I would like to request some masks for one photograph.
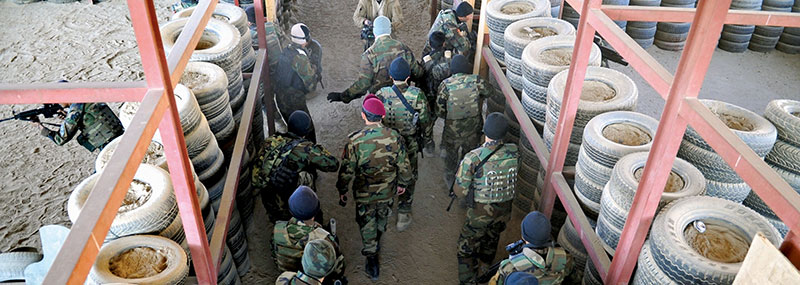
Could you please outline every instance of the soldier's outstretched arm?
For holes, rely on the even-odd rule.
[[[356,99],[366,94],[366,93],[371,85],[373,77],[373,69],[372,64],[369,60],[365,52],[361,58],[361,64],[360,72],[356,81],[343,93],[341,98],[343,103],[349,103],[351,100]]]
[[[437,116],[442,118],[446,118],[447,114],[447,109],[446,105],[449,98],[449,92],[444,81],[439,85],[438,95],[436,104],[438,113]]]
[[[321,145],[315,144],[309,147],[311,148],[308,151],[310,158],[310,162],[318,169],[324,172],[331,172],[336,171],[339,167],[339,160],[334,156],[325,148]]]
[[[345,195],[348,191],[350,183],[354,178],[357,159],[355,156],[355,150],[352,144],[348,143],[345,147],[343,151],[341,162],[339,169],[338,178],[336,185],[336,187],[340,195]]]
[[[458,169],[456,173],[455,179],[455,183],[453,189],[454,193],[458,196],[465,197],[472,183],[474,172],[472,165],[475,164],[473,156],[468,153],[462,160]]]
[[[43,134],[45,135],[53,141],[58,145],[62,145],[66,143],[72,139],[77,133],[79,129],[79,123],[83,114],[83,104],[73,104],[70,108],[68,113],[60,127],[58,131],[52,131],[48,129],[43,129]]]

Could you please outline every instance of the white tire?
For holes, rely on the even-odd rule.
[[[779,138],[796,146],[800,146],[800,115],[800,101],[792,100],[773,100],[768,104],[764,114],[767,120],[773,123],[777,129]]]
[[[700,100],[701,103],[718,116],[722,118],[731,131],[735,134],[759,156],[763,158],[772,148],[775,143],[777,136],[777,130],[773,124],[763,117],[747,109],[725,102],[713,100]],[[712,150],[711,146],[707,144],[693,128],[688,127],[684,139],[697,146],[706,150]]]
[[[649,116],[639,113],[627,111],[613,111],[598,115],[590,120],[584,128],[582,139],[582,148],[586,151],[587,157],[607,168],[613,168],[619,159],[628,154],[638,152],[649,151],[658,126],[658,121]]]
[[[501,32],[505,31],[506,27],[512,23],[524,19],[538,17],[549,16],[550,12],[550,4],[548,0],[496,0],[491,2],[487,6],[487,24],[490,29],[496,31]]]
[[[573,47],[576,39],[576,35],[560,35],[541,38],[528,44],[523,51],[521,58],[523,62],[523,75],[532,82],[541,86],[547,86],[551,78],[563,70],[569,69],[569,65]],[[601,62],[601,55],[599,47],[595,44],[592,44],[589,60],[589,66],[600,66]]]
[[[531,42],[547,36],[558,35],[574,35],[577,31],[571,24],[563,20],[555,18],[548,18],[540,17],[521,20],[514,22],[507,26],[503,34],[504,38],[504,47],[507,53],[513,57],[521,59],[524,48]]]
[[[157,166],[168,171],[166,157],[164,153],[164,149],[162,144],[152,140],[141,163]],[[95,162],[95,172],[100,172],[108,163],[116,148],[119,144],[123,136],[119,136],[110,142],[100,151]]]
[[[88,279],[97,284],[121,283],[128,284],[183,284],[189,272],[188,257],[181,245],[164,237],[148,235],[137,235],[116,240],[103,245],[99,252],[90,272]],[[154,268],[158,268],[162,271],[155,272]],[[121,273],[128,276],[120,276]]]

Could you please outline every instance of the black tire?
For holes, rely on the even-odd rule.
[[[653,39],[655,38],[642,39],[638,39],[634,38],[633,40],[638,44],[644,49],[646,49],[653,45],[655,40]]]
[[[747,109],[725,102],[713,100],[700,100],[706,107],[719,116],[724,116],[739,119],[735,123],[741,125],[749,126],[752,130],[739,130],[731,128],[731,131],[735,134],[752,149],[758,156],[763,157],[772,149],[777,137],[777,130],[773,124],[763,117]],[[693,128],[688,128],[683,139],[701,148],[708,150],[713,150]]]
[[[225,19],[226,22],[234,26],[239,32],[241,36],[249,33],[249,24],[244,9],[231,4],[223,3],[217,5],[212,13],[214,19]],[[179,11],[172,15],[171,20],[175,20],[183,18],[189,18],[197,7],[190,7]]]
[[[708,179],[706,182],[706,192],[705,196],[715,197],[724,199],[738,203],[742,202],[752,190],[747,183],[743,182],[739,183],[730,183],[720,182]]]
[[[765,5],[767,7],[773,7],[783,9],[789,9],[785,12],[791,11],[791,7],[796,4],[794,0],[764,0],[762,3],[762,11],[768,11],[770,10],[764,9]]]
[[[578,160],[576,164],[576,172],[578,167],[582,173],[583,177],[587,179],[601,188],[607,184],[611,177],[613,167],[607,167],[590,158],[587,153],[585,144],[581,144],[581,149],[578,156]]]
[[[747,48],[749,44],[749,42],[742,42],[744,43],[734,42],[728,41],[724,39],[720,39],[718,43],[718,48],[733,53],[741,53],[747,50]]]
[[[521,103],[527,115],[538,123],[543,124],[545,120],[546,116],[546,105],[540,103],[535,100],[524,91],[523,92],[522,101]]]
[[[753,34],[757,34],[761,36],[768,37],[780,37],[783,32],[784,28],[785,27],[767,26],[756,26]]]
[[[193,131],[184,134],[185,142],[190,159],[194,159],[196,156],[200,155],[215,138],[205,117],[201,117],[200,123]]]
[[[678,51],[682,50],[685,45],[685,42],[668,42],[654,39],[653,44],[654,42],[654,45],[663,50],[672,51]]]
[[[507,50],[504,48],[505,53],[504,55],[504,59],[506,64],[507,70],[506,68],[506,73],[514,73],[518,75],[518,77],[521,77],[523,73],[522,68],[522,60],[517,57],[515,57],[509,54]]]
[[[205,181],[213,176],[218,175],[218,173],[224,169],[223,166],[225,160],[224,158],[224,154],[220,148],[216,148],[217,152],[216,157],[211,165],[202,172],[198,172],[198,177],[202,180],[200,181]]]
[[[586,265],[585,265],[583,277],[582,281],[582,285],[604,285],[603,281],[593,264],[591,259],[587,259]]]
[[[521,58],[524,49],[529,43],[543,37],[542,35],[533,31],[536,28],[548,28],[555,32],[555,35],[573,35],[577,32],[574,27],[566,21],[554,18],[531,18],[514,22],[507,27],[503,35],[504,48],[507,53],[517,58]]]
[[[186,86],[191,90],[200,106],[206,105],[216,100],[221,96],[229,97],[226,93],[228,84],[225,72],[222,68],[214,64],[205,62],[188,62],[180,83]]]
[[[688,37],[688,33],[670,33],[659,30],[655,32],[654,38],[660,41],[669,42],[685,42]]]
[[[784,32],[783,32],[779,38],[779,42],[781,42],[785,44],[794,45],[796,46],[800,45],[800,36],[798,35],[794,35]]]
[[[752,34],[755,30],[755,26],[753,25],[743,25],[727,24],[723,26],[723,32],[727,32],[731,33],[747,35]]]
[[[657,30],[665,33],[678,34],[684,34],[689,32],[691,25],[691,23],[681,23],[663,22],[659,22],[657,25]]]
[[[728,164],[715,152],[711,150],[707,150],[697,146],[689,142],[684,139],[681,143],[678,154],[679,157],[688,161],[697,167],[704,175],[707,179],[719,182],[728,183],[742,183],[743,181],[736,172],[732,170]]]
[[[118,283],[137,284],[183,284],[189,272],[188,261],[188,257],[183,248],[177,243],[164,237],[147,235],[138,235],[123,238],[110,242],[102,247],[99,252],[89,275],[90,280],[98,284]],[[118,276],[110,270],[112,259],[123,254],[138,254],[135,252],[127,252],[136,248],[148,248],[156,252],[164,263],[165,267],[162,271],[154,275],[142,278],[126,278]],[[149,263],[138,263],[142,267],[154,265]]]
[[[606,252],[613,256],[617,247],[625,221],[613,220],[609,219],[612,217],[626,214],[626,211],[614,201],[605,193],[600,203],[600,212],[597,219],[597,225],[595,231],[599,237],[602,245]]]
[[[613,111],[598,115],[590,120],[584,129],[582,146],[589,158],[598,163],[608,168],[613,168],[617,161],[626,155],[632,153],[644,151],[649,151],[658,126],[658,121],[649,116],[639,113],[627,111]]]
[[[776,45],[776,50],[789,54],[796,54],[800,53],[800,45],[793,45],[785,43],[779,41]]]
[[[174,95],[179,114],[181,125],[184,135],[185,135],[195,130],[201,122],[204,116],[194,96],[189,88],[181,84],[177,84],[174,90]]]
[[[161,143],[155,141],[151,141],[144,158],[141,162],[148,164],[157,166],[168,171],[166,157],[164,153],[163,146]],[[99,153],[95,162],[95,172],[100,172],[107,164],[116,148],[119,144],[123,136],[120,136],[108,143]]]
[[[722,31],[720,39],[730,42],[735,43],[744,43],[749,42],[752,36],[752,34],[741,34],[724,31]]]
[[[503,47],[498,45],[493,42],[490,41],[490,49],[497,60],[500,62],[501,66],[505,66],[504,56],[505,54]]]
[[[800,146],[800,118],[795,114],[800,114],[800,101],[784,99],[769,101],[763,116],[772,123],[777,130],[778,136],[779,139],[795,146]],[[800,172],[800,169],[794,169],[799,172]]]
[[[576,169],[575,180],[575,194],[578,201],[579,201],[587,216],[596,217],[600,214],[600,200],[604,187],[596,184],[587,178],[585,178],[581,172]]]
[[[520,74],[515,73],[511,72],[511,68],[506,71],[506,76],[513,89],[518,92],[522,92],[524,88],[522,80],[522,75]]]
[[[707,229],[705,234],[712,234],[722,229],[735,232],[739,241],[727,240],[733,244],[729,246],[730,250],[738,249],[743,259],[752,238],[760,231],[770,242],[777,246],[781,240],[777,231],[767,220],[755,212],[739,204],[712,197],[689,197],[675,201],[664,208],[656,217],[653,223],[650,235],[652,252],[656,263],[670,279],[697,284],[714,283],[719,284],[732,282],[741,265],[741,261],[734,263],[727,263],[713,260],[701,255],[689,245],[684,233],[688,225],[697,220],[704,220]]]
[[[630,0],[629,3],[630,6],[660,6],[660,5],[662,1],[660,0]]]
[[[211,141],[203,151],[199,154],[191,159],[192,164],[197,174],[204,173],[215,164],[217,160],[221,158],[219,155],[220,151],[221,151],[215,139]]]
[[[759,10],[763,3],[762,0],[735,0],[731,2],[731,9],[734,10]]]
[[[775,145],[771,152],[765,157],[765,161],[773,165],[779,166],[784,169],[796,170],[796,171],[800,172],[800,147],[795,146],[789,143],[787,143],[781,140],[777,140]]]
[[[25,280],[25,276],[24,271],[27,266],[43,259],[43,255],[37,252],[17,251],[13,252],[0,253],[0,282],[23,280]]]
[[[552,78],[560,72],[569,68],[569,64],[563,65],[554,65],[545,60],[544,52],[554,49],[572,48],[576,39],[574,35],[561,35],[557,36],[551,36],[534,41],[527,45],[522,54],[523,66],[523,75],[530,81],[541,86],[547,86]],[[592,44],[589,60],[589,66],[600,66],[601,58],[600,48],[596,44]]]
[[[759,42],[755,42],[751,41],[748,46],[748,49],[752,50],[752,51],[765,53],[774,50],[778,40],[776,37],[771,43]]]
[[[504,39],[504,35],[502,31],[498,31],[490,30],[489,33],[490,38],[490,42],[500,47],[505,47]]]
[[[576,165],[580,146],[579,144],[569,143],[568,147],[567,156],[565,161],[565,165],[572,166]],[[543,132],[543,137],[545,144],[548,148],[548,150],[551,150],[552,144],[554,137],[554,133],[546,128]]]
[[[647,22],[630,22],[626,29],[626,33],[631,37],[637,39],[644,39],[653,38],[655,35],[657,30],[655,25],[652,25],[652,27],[641,27],[643,28],[631,25],[634,23],[649,23]]]
[[[523,83],[524,91],[534,100],[540,103],[545,104],[547,103],[547,86],[541,86],[534,83],[530,81],[525,77],[523,75]]]

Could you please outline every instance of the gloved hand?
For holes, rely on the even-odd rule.
[[[342,98],[345,93],[341,92],[330,92],[327,97],[327,98],[329,101],[330,102],[343,102],[343,98]]]

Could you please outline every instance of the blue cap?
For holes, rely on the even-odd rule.
[[[382,35],[386,35],[391,34],[391,23],[390,19],[384,16],[379,16],[374,20],[373,25],[373,34],[377,37]]]
[[[307,112],[301,110],[297,110],[292,112],[288,120],[287,125],[288,131],[296,135],[300,136],[304,136],[308,134],[311,129],[311,118]]]
[[[470,73],[472,72],[472,68],[466,57],[460,54],[455,54],[457,55],[454,55],[451,61],[450,70],[451,70],[451,74],[466,73]]]
[[[292,216],[300,220],[308,220],[314,217],[317,213],[320,207],[318,198],[315,192],[310,188],[306,186],[299,186],[289,198],[289,209]]]
[[[389,70],[390,75],[393,80],[400,81],[406,80],[410,75],[410,69],[409,65],[405,59],[399,56],[391,62]]]
[[[527,214],[521,223],[521,231],[523,239],[533,246],[539,248],[547,246],[551,239],[550,235],[551,227],[549,220],[540,212],[534,211]]]
[[[539,285],[538,279],[531,273],[525,272],[513,272],[507,276],[504,281],[504,284],[511,285]]]

